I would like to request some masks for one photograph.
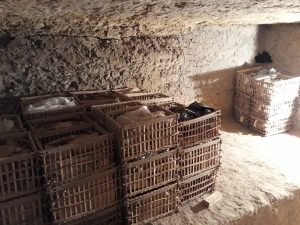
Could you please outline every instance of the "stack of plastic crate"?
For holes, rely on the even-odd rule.
[[[92,110],[97,117],[103,118],[106,126],[111,129],[115,136],[114,140],[119,162],[122,168],[122,177],[125,200],[125,216],[128,224],[133,224],[150,221],[173,213],[177,210],[178,204],[178,185],[177,181],[178,177],[178,127],[177,116],[173,113],[158,106],[147,106],[151,112],[164,111],[165,117],[160,117],[130,125],[120,125],[115,118],[124,113],[139,109],[142,105],[137,102],[124,102],[115,104],[92,107]]]
[[[178,123],[179,137],[178,137],[180,149],[179,154],[179,173],[180,177],[179,181],[180,187],[179,185],[181,200],[181,204],[196,197],[200,197],[205,194],[214,190],[218,168],[220,164],[221,139],[220,138],[219,130],[221,119],[221,111],[216,111],[209,114],[190,120]],[[178,107],[185,107],[178,103],[167,103],[160,105],[165,108]]]
[[[266,136],[284,132],[292,128],[292,117],[294,113],[295,106],[298,95],[300,81],[299,77],[283,75],[279,73],[252,77],[251,74],[256,73],[264,69],[263,67],[259,67],[237,72],[237,80],[236,93],[234,103],[234,116],[238,122],[263,135]]]
[[[44,212],[46,205],[46,203],[40,188],[41,180],[40,166],[41,162],[39,159],[36,146],[30,133],[25,130],[19,116],[14,114],[15,115],[4,115],[0,116],[1,127],[0,132],[0,204],[0,224],[6,225],[11,224],[32,224],[36,225],[43,224],[44,220]],[[12,124],[14,128],[10,129]]]
[[[92,121],[82,112],[68,114],[42,119],[38,119],[27,121],[34,137],[38,148],[40,158],[42,162],[43,186],[46,190],[49,213],[53,224],[69,223],[77,223],[77,220],[83,221],[88,221],[95,216],[100,216],[121,205],[122,195],[122,187],[120,179],[120,171],[116,166],[112,141],[114,136]]]

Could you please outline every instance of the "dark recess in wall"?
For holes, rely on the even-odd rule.
[[[269,53],[265,51],[263,52],[258,54],[255,58],[255,62],[258,63],[272,63],[273,61]]]

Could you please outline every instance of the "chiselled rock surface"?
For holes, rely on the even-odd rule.
[[[202,24],[259,24],[300,22],[300,2],[297,0],[266,0],[262,1],[258,0],[247,1],[235,0],[222,1],[210,0],[180,1],[182,0],[147,0],[143,1],[129,0],[75,0],[71,1],[67,0],[56,1],[46,0],[21,0],[15,1],[5,0],[0,2],[0,25],[1,29],[9,31],[13,36],[20,35],[45,35],[49,34],[56,35],[91,36],[106,38],[117,38],[133,36],[156,35],[170,35],[188,32],[197,25]]]

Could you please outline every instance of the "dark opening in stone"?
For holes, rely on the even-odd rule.
[[[258,63],[272,63],[273,61],[269,53],[265,51],[263,52],[258,54],[255,58],[255,62]]]

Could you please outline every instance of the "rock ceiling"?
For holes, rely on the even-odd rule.
[[[91,36],[102,38],[116,38],[133,36],[152,35],[166,35],[179,34],[188,32],[196,26],[206,24],[257,24],[290,23],[300,22],[300,0],[294,0],[192,0],[188,1],[170,0],[68,0],[0,0],[0,30],[8,32],[13,36],[20,35],[58,35]]]

